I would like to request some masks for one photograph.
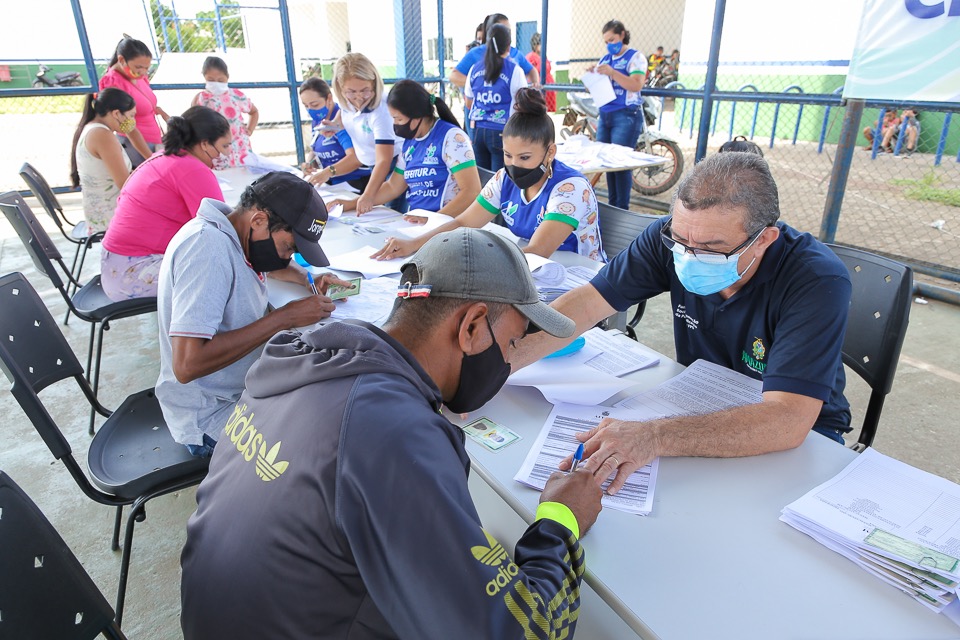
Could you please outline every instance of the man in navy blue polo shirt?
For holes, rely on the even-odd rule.
[[[852,288],[846,268],[830,249],[808,234],[800,232],[779,221],[778,189],[763,158],[750,153],[723,153],[702,161],[680,183],[672,204],[672,216],[651,225],[589,283],[562,296],[552,306],[577,322],[577,335],[614,313],[660,293],[670,291],[678,362],[688,365],[700,358],[763,380],[763,402],[705,415],[664,419],[640,423],[606,419],[585,435],[588,471],[619,469],[610,491],[618,491],[629,474],[659,456],[740,457],[799,447],[811,428],[842,443],[841,434],[850,431],[850,408],[842,393],[846,382],[840,356]],[[521,356],[513,361],[523,367],[569,342],[533,333],[521,342]]]

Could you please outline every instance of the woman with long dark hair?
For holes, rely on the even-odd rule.
[[[131,174],[120,193],[114,217],[103,240],[101,256],[101,278],[104,291],[112,300],[157,296],[157,275],[163,255],[174,234],[195,215],[202,199],[211,198],[223,201],[223,195],[212,167],[217,158],[230,152],[232,140],[229,122],[220,114],[206,107],[196,106],[188,109],[183,115],[169,118],[167,132],[162,139],[164,150],[148,159]]]
[[[464,95],[471,123],[475,130],[473,140],[478,166],[494,171],[503,167],[503,155],[502,134],[505,124],[512,113],[514,97],[518,90],[527,85],[520,68],[510,55],[511,47],[511,35],[509,29],[501,24],[494,24],[488,31],[484,58],[469,69]]]
[[[505,168],[497,172],[483,188],[476,200],[460,215],[446,224],[413,240],[390,238],[375,257],[383,259],[406,256],[416,252],[431,236],[463,226],[481,228],[501,214],[505,224],[514,234],[529,241],[522,251],[548,257],[558,250],[572,251],[595,260],[604,261],[599,229],[597,201],[589,181],[578,171],[556,160],[555,128],[541,93],[533,88],[523,88],[516,95],[515,112],[508,121],[503,133]]]
[[[114,214],[118,196],[132,169],[132,163],[114,134],[119,132],[136,117],[136,107],[133,98],[122,90],[110,87],[98,93],[86,95],[81,118],[74,135],[71,153],[71,182],[74,187],[80,187],[82,191],[82,201],[88,234],[105,231]]]
[[[149,83],[148,75],[153,56],[148,46],[141,41],[125,36],[118,44],[108,64],[107,72],[99,79],[99,88],[116,87],[128,93],[136,102],[136,119],[116,134],[135,168],[153,153],[161,142],[162,132],[156,120],[158,114],[165,122],[168,118],[167,113],[158,106],[156,97]]]
[[[645,56],[635,49],[629,48],[630,33],[619,20],[611,20],[604,25],[602,31],[607,51],[596,66],[588,70],[609,76],[615,93],[615,99],[601,107],[597,131],[597,141],[621,145],[633,149],[642,130],[644,116],[640,91],[644,84],[647,62]],[[632,185],[632,171],[607,172],[606,177],[610,204],[623,209],[629,208]]]
[[[299,89],[301,103],[306,107],[312,122],[310,147],[313,155],[301,167],[309,182],[314,185],[348,183],[362,193],[366,187],[372,169],[363,166],[357,156],[352,139],[346,129],[324,124],[324,120],[331,122],[338,120],[340,110],[329,85],[320,77],[311,77],[304,80]]]
[[[471,143],[447,105],[414,80],[402,80],[393,86],[387,97],[387,106],[393,121],[394,134],[404,140],[403,148],[390,179],[381,186],[374,198],[374,204],[385,204],[405,194],[410,209],[421,209],[456,216],[463,212],[480,191],[480,180]],[[342,201],[345,210],[353,210],[356,201]]]

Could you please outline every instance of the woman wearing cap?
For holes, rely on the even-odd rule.
[[[403,148],[394,171],[389,180],[380,187],[374,199],[374,204],[386,204],[405,193],[411,210],[420,209],[456,216],[463,212],[476,198],[480,190],[480,180],[471,143],[446,104],[431,94],[420,84],[411,80],[402,80],[393,86],[387,98],[387,106],[392,117],[395,134],[404,140]],[[345,211],[354,210],[357,200],[341,201]]]
[[[373,257],[383,259],[407,256],[418,250],[431,236],[463,226],[479,228],[490,222],[499,214],[513,233],[529,242],[523,251],[547,257],[557,250],[572,251],[598,261],[604,260],[598,223],[598,205],[590,183],[576,170],[556,160],[555,128],[552,119],[547,115],[544,97],[536,89],[524,88],[517,93],[514,115],[508,121],[503,134],[505,166],[484,186],[475,202],[454,220],[416,239],[409,240],[390,237]]]
[[[132,163],[114,134],[119,132],[126,122],[132,121],[136,113],[136,106],[132,96],[119,89],[109,87],[98,93],[86,95],[82,116],[74,136],[71,157],[71,180],[74,188],[81,186],[84,216],[89,234],[106,231],[117,205],[117,198],[132,169]]]
[[[502,24],[495,24],[488,30],[486,50],[483,59],[471,67],[467,75],[464,95],[474,133],[473,139],[478,165],[494,172],[504,166],[502,135],[507,120],[513,112],[514,95],[527,84],[520,68],[511,56],[511,37],[509,29]]]
[[[157,277],[163,255],[172,237],[184,224],[195,216],[202,199],[211,198],[222,201],[223,195],[212,169],[215,159],[230,152],[232,141],[229,122],[221,115],[206,107],[196,106],[188,109],[183,115],[170,118],[167,133],[163,136],[164,152],[148,159],[131,174],[120,193],[115,213],[102,243],[101,260],[101,279],[104,291],[112,300],[157,296]]]
[[[643,126],[643,115],[640,91],[644,84],[647,61],[645,57],[635,49],[627,48],[630,42],[630,33],[619,20],[611,20],[603,26],[602,33],[608,53],[602,57],[597,65],[588,69],[610,77],[616,99],[600,107],[600,115],[597,130],[597,141],[634,148]],[[633,172],[628,171],[607,172],[606,177],[610,204],[623,209],[629,209]]]
[[[335,101],[331,89],[325,81],[317,77],[312,77],[304,80],[299,89],[301,103],[306,107],[312,121],[311,148],[314,157],[300,167],[310,183],[316,185],[328,183],[332,185],[346,182],[361,192],[366,188],[371,171],[369,167],[363,167],[356,154],[351,137],[344,129],[337,130],[334,126],[324,124],[324,121],[336,121],[340,113],[340,108]]]
[[[157,99],[149,83],[148,74],[152,60],[152,53],[144,42],[125,36],[118,44],[108,64],[107,72],[99,79],[99,88],[115,87],[124,91],[132,97],[136,103],[136,119],[129,122],[116,134],[135,168],[153,153],[161,142],[162,132],[156,120],[158,114],[164,121],[169,119],[168,114],[158,106]]]

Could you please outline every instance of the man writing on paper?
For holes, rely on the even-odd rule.
[[[558,298],[552,306],[576,321],[578,335],[610,315],[663,292],[670,292],[678,362],[688,365],[700,358],[763,380],[763,402],[699,416],[689,416],[638,423],[606,419],[580,438],[586,442],[587,468],[601,476],[618,471],[609,491],[619,491],[629,474],[659,456],[740,457],[799,447],[811,428],[839,442],[850,427],[849,405],[843,395],[845,381],[841,352],[851,291],[847,269],[831,250],[816,239],[779,222],[778,190],[764,159],[751,153],[722,153],[703,160],[680,183],[673,199],[671,216],[653,224],[590,282]],[[514,367],[524,366],[570,342],[535,333],[523,339]]]
[[[159,274],[158,313],[160,332],[160,372],[155,392],[173,438],[198,457],[209,456],[244,387],[244,378],[251,364],[259,357],[259,347],[278,331],[312,324],[329,316],[336,306],[324,295],[308,295],[267,314],[266,272],[279,279],[308,284],[306,273],[289,259],[296,250],[315,267],[329,264],[318,242],[327,219],[326,207],[311,185],[287,172],[272,173],[260,178],[246,188],[236,209],[210,198],[202,200],[196,216],[177,232],[165,253]],[[322,294],[330,283],[349,284],[326,273],[318,282]]]
[[[480,638],[513,639],[573,638],[579,611],[579,587],[585,559],[577,538],[591,526],[600,511],[600,480],[589,472],[555,473],[546,484],[535,520],[517,544],[514,558],[482,527],[467,486],[469,464],[463,432],[439,413],[442,403],[457,413],[476,410],[494,396],[505,382],[517,344],[531,324],[558,338],[572,334],[574,323],[540,301],[523,253],[512,243],[480,229],[460,229],[433,237],[403,268],[398,298],[383,330],[359,320],[332,323],[306,333],[286,332],[274,336],[246,378],[246,386],[197,494],[198,510],[190,519],[182,560],[182,625],[185,639],[336,638],[356,640]]]

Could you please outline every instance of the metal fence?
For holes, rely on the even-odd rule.
[[[516,0],[508,10],[516,47],[525,55],[532,51],[532,35],[540,34],[540,60],[548,60],[553,81],[545,86],[556,93],[558,126],[568,105],[567,92],[581,91],[580,76],[606,52],[601,28],[609,19],[621,19],[631,34],[631,46],[647,57],[651,86],[643,90],[662,108],[654,127],[676,141],[686,167],[733,136],[742,134],[760,144],[780,186],[782,215],[787,223],[826,239],[892,255],[951,283],[960,282],[960,120],[958,104],[910,105],[875,102],[851,110],[840,98],[845,72],[842,60],[819,60],[814,74],[810,62],[750,63],[750,35],[776,31],[784,22],[797,23],[796,39],[804,40],[805,6],[781,5],[777,16],[745,15],[748,0],[687,0],[680,2],[581,0]],[[437,88],[458,114],[460,95],[446,79],[475,36],[475,27],[489,12],[503,8],[430,0],[261,0],[255,3],[209,0],[202,11],[180,12],[175,0],[50,0],[63,5],[53,14],[73,23],[70,43],[59,42],[49,60],[8,59],[0,62],[0,136],[5,152],[0,158],[0,189],[22,188],[16,173],[22,161],[30,161],[56,185],[67,185],[69,146],[90,77],[100,77],[123,31],[144,41],[155,51],[152,84],[166,112],[181,113],[204,83],[199,68],[206,54],[218,52],[230,63],[231,85],[245,91],[261,111],[260,125],[251,140],[254,151],[291,164],[303,158],[304,124],[295,89],[304,77],[317,74],[330,81],[334,62],[347,51],[362,51],[376,63],[387,83],[409,77]],[[867,145],[862,130],[883,121],[883,110],[919,107],[920,130],[915,149],[908,149],[906,129],[890,140],[891,152],[882,151],[883,130],[869,150],[850,150],[853,139],[861,149]],[[77,70],[86,86],[32,88],[42,62],[57,72]],[[635,193],[633,207],[664,211],[671,192],[655,195]],[[848,145],[841,140],[844,123],[859,130]],[[123,22],[102,19],[104,11],[125,16]],[[709,9],[692,22],[692,6]],[[649,58],[662,45],[664,60]],[[679,51],[679,65],[668,60],[674,49]],[[8,63],[10,81],[4,81],[2,65]]]

